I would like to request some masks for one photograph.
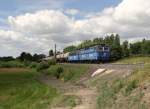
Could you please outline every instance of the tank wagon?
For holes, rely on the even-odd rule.
[[[108,61],[110,56],[110,50],[109,46],[103,45],[98,45],[94,46],[87,48],[79,50],[77,50],[69,54],[68,58],[68,62],[86,62],[88,61],[93,62]]]
[[[70,52],[66,53],[63,53],[56,55],[56,58],[58,62],[67,62],[68,61],[69,53]]]

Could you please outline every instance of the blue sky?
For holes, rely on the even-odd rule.
[[[82,11],[88,11],[89,13],[89,11],[93,12],[94,11],[95,12],[100,11],[107,7],[114,6],[115,6],[121,2],[121,0],[75,0],[71,2],[66,2],[65,4],[65,8],[73,8],[78,9]]]
[[[81,11],[88,12],[96,12],[102,10],[106,7],[113,6],[115,6],[121,2],[121,0],[0,0],[0,14],[2,18],[6,17],[11,15],[11,16],[27,12],[32,12],[37,10],[46,9],[68,9],[72,8],[77,9]]]
[[[90,11],[95,11],[100,10],[106,7],[110,6],[114,6],[118,4],[118,3],[122,1],[120,0],[57,0],[54,2],[62,2],[64,3],[64,7],[67,8],[76,8],[81,10]],[[19,6],[21,9],[22,5],[24,7],[28,7],[28,5],[32,5],[32,7],[36,6],[34,7],[37,8],[39,7],[35,7],[38,5],[36,4],[47,5],[44,3],[49,3],[53,1],[51,0],[1,0],[0,3],[0,10],[7,11],[14,11],[18,10]]]

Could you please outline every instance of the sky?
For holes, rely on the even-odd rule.
[[[132,42],[143,39],[150,39],[150,0],[0,0],[0,56],[17,56],[24,51],[32,53],[32,54],[37,53],[41,53],[48,54],[49,49],[53,49],[55,44],[57,44],[57,49],[60,50],[69,45],[75,45],[79,43],[84,40],[92,39],[98,37],[104,37],[105,34],[112,33],[118,33],[120,36],[122,41],[125,40]]]

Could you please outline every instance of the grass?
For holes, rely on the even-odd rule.
[[[135,70],[130,76],[125,78],[121,78],[113,77],[113,79],[109,79],[109,80],[104,77],[101,77],[99,81],[98,79],[95,84],[97,83],[98,84],[99,94],[97,101],[97,109],[121,109],[148,109],[149,106],[148,106],[147,102],[143,101],[144,96],[146,92],[143,92],[144,89],[141,89],[142,86],[144,86],[144,84],[148,84],[150,80],[150,58],[148,57],[132,57],[134,58],[125,59],[118,62],[125,63],[132,63],[145,62],[144,68]],[[109,76],[111,76],[110,74]],[[107,76],[108,78],[108,75]]]
[[[37,80],[36,77],[39,74],[33,70],[29,69],[17,68],[12,68],[6,69],[8,68],[2,68],[4,69],[0,69],[0,109],[44,109],[48,106],[51,105],[52,100],[57,96],[57,92],[56,89],[48,87]]]
[[[75,106],[80,104],[81,102],[80,98],[76,96],[72,95],[62,95],[58,97],[53,101],[53,107],[67,107],[71,108],[75,107]]]
[[[57,70],[59,67],[63,68],[63,73],[62,73],[60,78],[64,81],[72,81],[72,82],[77,80],[83,75],[87,72],[90,66],[89,65],[81,64],[59,64],[55,65],[49,66],[51,67],[47,70],[46,71],[47,74],[50,75],[54,76],[57,72]]]
[[[119,60],[119,61],[116,62],[119,63],[123,63],[128,64],[132,64],[145,63],[150,63],[150,57],[138,57],[134,56],[136,57],[131,57]]]
[[[21,61],[13,60],[15,61],[11,61],[3,62],[5,61],[0,61],[0,68],[11,68],[15,67],[16,69],[16,67],[20,68],[25,67],[24,63],[20,62]]]
[[[144,103],[143,103],[142,99],[144,95],[141,91],[142,90],[137,90],[139,86],[140,82],[139,83],[139,78],[136,73],[132,76],[135,77],[132,81],[131,78],[122,79],[118,79],[114,81],[111,82],[113,83],[102,83],[98,85],[100,85],[99,90],[99,95],[97,100],[98,108],[96,109],[121,109],[119,108],[126,109],[148,109]],[[140,108],[143,107],[145,108]]]

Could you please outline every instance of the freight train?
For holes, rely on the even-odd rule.
[[[57,61],[60,62],[102,62],[109,61],[110,57],[110,50],[109,46],[103,45],[94,45],[96,46],[91,46],[91,47],[78,50],[72,52],[57,54],[56,57]]]

